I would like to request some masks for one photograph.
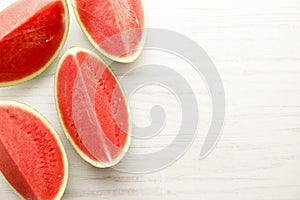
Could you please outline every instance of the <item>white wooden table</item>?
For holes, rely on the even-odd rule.
[[[202,161],[198,157],[210,122],[211,106],[209,94],[202,80],[191,79],[191,85],[194,85],[201,115],[198,137],[183,157],[171,166],[155,173],[139,175],[122,173],[112,169],[99,170],[90,166],[80,159],[66,139],[60,127],[55,108],[53,93],[54,77],[56,62],[42,75],[22,85],[0,89],[0,99],[18,100],[27,103],[37,109],[50,120],[59,133],[65,146],[70,161],[70,172],[69,183],[63,199],[119,199],[126,200],[149,199],[154,200],[158,199],[231,200],[300,200],[300,2],[296,0],[254,0],[250,1],[238,0],[184,0],[146,0],[149,27],[157,27],[173,30],[184,34],[192,39],[205,49],[216,65],[223,79],[226,94],[227,108],[226,119],[222,135],[216,148],[211,155]],[[149,124],[149,111],[152,103],[157,103],[161,99],[167,99],[163,103],[168,111],[169,121],[162,135],[146,141],[133,143],[132,150],[142,153],[162,148],[171,141],[178,124],[180,110],[172,95],[158,88],[151,88],[156,92],[149,94],[149,88],[138,91],[131,101],[131,108],[135,124],[144,125]],[[78,26],[71,11],[71,30],[63,51],[70,46],[79,46],[91,48]],[[167,62],[172,63],[173,56],[156,55],[158,52],[145,52],[141,59],[150,59],[154,63]],[[0,179],[0,200],[18,199],[10,188]],[[189,70],[185,70],[186,65],[173,66],[183,71],[183,76],[193,76]],[[124,68],[121,66],[112,68],[120,78],[123,74]],[[149,101],[139,101],[146,96]]]

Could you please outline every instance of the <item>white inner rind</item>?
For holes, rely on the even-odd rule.
[[[134,61],[139,57],[142,52],[142,49],[145,43],[146,39],[147,31],[146,33],[147,25],[147,17],[145,8],[145,4],[143,0],[140,0],[141,2],[144,15],[144,25],[143,30],[142,37],[135,52],[135,53],[130,56],[124,57],[117,57],[110,54],[100,47],[94,40],[88,32],[83,24],[81,20],[78,12],[76,7],[76,3],[75,0],[71,0],[74,13],[79,25],[89,41],[99,52],[108,58],[115,61],[123,63],[130,63]]]
[[[62,184],[58,193],[54,199],[56,200],[60,200],[62,197],[65,191],[67,185],[69,172],[69,166],[67,156],[63,145],[56,131],[47,119],[39,113],[39,112],[25,104],[19,102],[13,101],[0,101],[0,106],[10,106],[24,110],[29,112],[35,116],[43,122],[50,131],[54,137],[60,149],[62,154],[62,158],[64,165],[64,178]],[[6,179],[1,172],[0,173],[4,179],[8,184],[21,199],[26,199],[18,193],[15,189]]]
[[[63,121],[59,107],[57,92],[58,88],[57,89],[58,74],[61,66],[66,57],[70,55],[74,56],[79,52],[85,52],[95,57],[104,64],[106,65],[104,61],[98,56],[89,50],[83,48],[77,47],[73,47],[69,49],[68,49],[62,57],[58,64],[58,65],[55,78],[55,95],[56,107],[58,111],[60,122],[63,128],[63,130],[66,136],[76,151],[82,158],[84,160],[94,166],[100,168],[105,168],[114,166],[122,160],[128,151],[131,141],[131,127],[130,118],[131,120],[130,112],[128,106],[126,106],[128,115],[128,130],[126,142],[119,156],[109,162],[105,162],[96,161],[92,159],[84,153],[81,149],[77,147],[76,143],[74,142]],[[115,79],[120,88],[125,101],[126,101],[125,95],[120,85],[119,84],[118,80],[114,74],[110,69],[108,66],[107,68],[113,76]],[[125,105],[128,105],[127,101]]]
[[[26,81],[30,80],[39,75],[47,69],[53,62],[60,52],[66,40],[68,34],[69,28],[69,12],[66,0],[52,0],[49,2],[54,1],[61,1],[63,4],[65,9],[64,13],[65,17],[65,32],[62,40],[57,50],[50,60],[39,70],[36,72],[30,75],[18,80],[6,82],[2,82],[0,83],[0,87],[4,87],[11,86],[26,82]]]

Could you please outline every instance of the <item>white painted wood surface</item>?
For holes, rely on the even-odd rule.
[[[127,174],[110,169],[101,170],[93,168],[80,159],[68,142],[63,134],[58,121],[54,103],[53,90],[55,63],[42,75],[22,85],[0,89],[0,99],[9,99],[25,102],[37,109],[48,118],[59,132],[68,154],[70,165],[69,184],[63,199],[120,199],[124,200],[145,199],[157,200],[155,199],[240,200],[300,200],[300,4],[299,0],[254,0],[250,1],[240,0],[184,0],[146,0],[149,27],[156,27],[170,29],[187,35],[201,45],[212,58],[222,77],[226,93],[227,105],[226,119],[222,136],[214,152],[204,160],[199,160],[199,154],[210,120],[211,106],[208,93],[201,79],[190,79],[198,99],[201,114],[200,127],[197,139],[187,153],[172,166],[155,173],[140,175]],[[163,134],[149,141],[133,143],[132,150],[142,153],[159,149],[168,144],[176,132],[180,111],[176,102],[170,94],[158,88],[151,89],[157,92],[149,94],[147,89],[141,90],[132,98],[131,107],[135,123],[142,125],[149,123],[149,108],[162,98],[170,119],[169,124]],[[71,29],[64,50],[71,46],[91,47],[77,25],[71,12]],[[145,52],[138,62],[143,63],[143,59],[158,64],[162,62],[173,63],[173,56],[156,55],[158,52]],[[0,183],[0,199],[18,199],[1,178]],[[187,66],[178,64],[175,68],[182,72],[183,76],[192,76],[192,72],[186,70]],[[122,76],[123,68],[119,66],[113,68],[118,76]],[[148,101],[138,101],[146,96]]]

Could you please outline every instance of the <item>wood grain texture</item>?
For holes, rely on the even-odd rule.
[[[213,60],[222,77],[226,93],[227,108],[226,119],[222,135],[214,152],[204,160],[199,160],[199,153],[209,125],[211,113],[211,104],[208,92],[202,80],[193,76],[193,72],[187,69],[188,65],[174,63],[175,57],[154,52],[145,52],[137,62],[143,64],[145,60],[158,64],[162,62],[172,64],[184,77],[188,77],[197,97],[201,116],[198,137],[186,154],[172,166],[155,173],[140,175],[123,173],[110,169],[101,170],[93,168],[80,159],[67,141],[61,130],[55,109],[53,93],[55,63],[42,75],[27,83],[13,87],[0,89],[0,99],[18,100],[27,103],[37,109],[48,118],[60,134],[68,154],[70,165],[70,175],[68,188],[63,199],[81,200],[86,199],[117,199],[128,200],[147,199],[156,200],[160,199],[211,200],[300,200],[300,53],[300,2],[296,0],[254,0],[250,1],[232,0],[188,0],[184,1],[174,0],[146,0],[149,27],[156,27],[170,29],[185,34],[203,47]],[[178,104],[171,94],[159,88],[141,89],[130,101],[135,124],[144,125],[149,123],[149,110],[153,104],[160,102],[166,107],[169,123],[162,134],[150,140],[133,142],[132,150],[141,153],[153,151],[162,148],[170,142],[176,133],[180,121]],[[79,28],[72,13],[71,29],[64,50],[71,46],[91,47]],[[0,199],[18,199],[1,178],[0,185]],[[113,69],[120,78],[123,74],[126,66],[114,66]]]

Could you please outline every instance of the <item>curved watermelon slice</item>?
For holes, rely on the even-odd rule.
[[[22,199],[59,199],[62,197],[66,187],[68,176],[68,163],[65,151],[59,138],[56,132],[49,122],[36,111],[25,105],[20,103],[8,101],[0,101],[0,169],[2,174],[9,184]]]
[[[13,85],[27,81],[40,74],[51,64],[58,54],[64,43],[68,32],[69,22],[69,15],[67,5],[65,0],[19,0],[0,12],[0,87]]]
[[[143,2],[142,0],[72,0],[74,13],[83,31],[93,46],[110,59],[120,62],[129,63],[137,59],[141,52],[141,49],[145,39],[146,18]]]
[[[99,57],[88,50],[76,47],[72,47],[63,56],[59,62],[56,74],[55,89],[56,103],[61,123],[65,133],[70,142],[83,159],[94,166],[101,168],[110,167],[115,165],[125,156],[130,144],[130,117],[125,97],[119,84],[113,73]]]

